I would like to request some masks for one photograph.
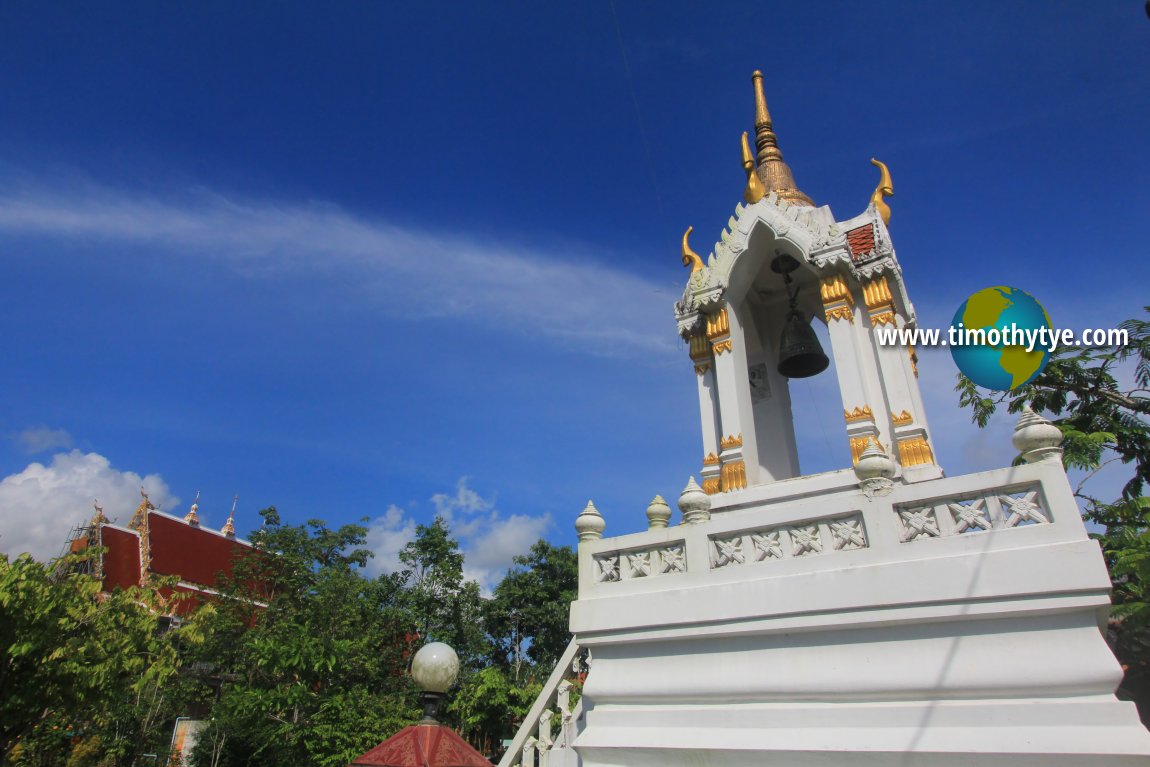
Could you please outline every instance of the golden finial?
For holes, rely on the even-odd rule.
[[[235,537],[234,517],[237,501],[238,503],[238,493],[234,497],[232,509],[226,522],[221,531],[226,537]]]
[[[747,131],[742,133],[742,164],[747,176],[747,185],[744,192],[744,199],[749,204],[756,203],[765,197],[767,192],[756,170],[754,157],[750,150]]]
[[[893,189],[891,176],[886,164],[872,157],[870,162],[881,170],[880,182],[871,196],[870,204],[874,206],[885,224],[889,225],[891,213],[890,209],[883,198],[893,196]]]
[[[199,526],[200,522],[198,516],[198,503],[200,496],[200,491],[197,489],[195,498],[188,513],[184,518],[184,521],[188,524],[194,526]]]
[[[791,170],[784,160],[775,135],[763,88],[763,75],[757,69],[752,76],[754,86],[756,106],[755,113],[755,125],[757,157],[757,172],[766,193],[775,192],[777,197],[793,205],[814,206],[812,199],[799,190],[795,184]]]
[[[705,269],[702,259],[690,247],[688,241],[690,235],[693,230],[693,226],[688,226],[682,237],[682,262],[684,266],[691,266],[692,273]]]
[[[93,527],[109,523],[108,518],[104,515],[103,510],[99,503],[98,499],[94,499],[93,506],[95,512],[89,524]]]
[[[753,84],[755,89],[756,107],[755,119],[756,129],[760,125],[765,125],[769,127],[771,124],[771,118],[767,107],[763,85],[763,73],[759,70],[755,70],[752,75]]]
[[[135,511],[128,527],[135,530],[142,530],[146,527],[147,521],[147,512],[156,508],[151,502],[145,488],[141,485],[140,492],[142,500]]]

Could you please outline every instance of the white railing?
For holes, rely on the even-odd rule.
[[[499,762],[498,767],[579,767],[578,757],[571,746],[578,732],[578,721],[582,712],[582,699],[572,706],[570,702],[570,690],[573,685],[567,677],[571,674],[580,649],[579,643],[572,639]],[[560,716],[560,727],[557,733],[552,734],[552,721],[557,711]]]

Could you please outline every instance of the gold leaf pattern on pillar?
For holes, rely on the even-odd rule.
[[[721,476],[722,492],[728,492],[745,488],[747,484],[745,469],[745,464],[743,460],[739,460],[724,464],[723,463]]]
[[[902,440],[898,443],[900,463],[904,466],[914,466],[934,463],[934,457],[929,444],[921,435]]]

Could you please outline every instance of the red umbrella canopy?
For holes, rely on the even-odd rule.
[[[436,723],[409,726],[376,746],[353,761],[349,767],[492,767],[491,763],[448,727]]]

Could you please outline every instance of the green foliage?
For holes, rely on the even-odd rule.
[[[401,550],[398,557],[405,568],[397,574],[398,582],[404,587],[403,603],[423,639],[427,641],[442,641],[453,647],[459,656],[464,673],[481,666],[489,653],[489,646],[482,627],[482,600],[478,584],[463,578],[463,556],[444,519],[438,515],[431,525],[417,525],[415,538]]]
[[[101,586],[97,578],[69,571],[76,558],[68,558],[57,566],[44,565],[25,555],[11,561],[0,555],[0,764],[26,765],[126,763],[143,751],[159,752],[166,744],[165,720],[182,691],[176,679],[181,666],[180,648],[196,645],[204,639],[197,620],[188,620],[178,629],[162,630],[158,615],[166,602],[160,591],[171,583],[159,579],[147,588],[133,588],[97,598]]]
[[[297,526],[284,526],[274,508],[261,512],[266,524],[253,538],[264,554],[237,568],[202,658],[221,682],[211,730],[197,748],[196,759],[199,764],[232,765],[263,763],[342,765],[417,718],[416,691],[404,673],[413,638],[396,579],[386,577],[370,580],[358,574],[370,553],[362,547],[367,529],[351,524],[332,531],[319,519]],[[265,607],[252,607],[265,599]]]
[[[1114,585],[1111,627],[1117,655],[1127,670],[1124,687],[1139,700],[1144,719],[1150,719],[1150,564],[1150,499],[1143,495],[1150,478],[1150,329],[1150,321],[1132,318],[1119,326],[1129,332],[1129,343],[1123,346],[1088,348],[1066,348],[1055,353],[1042,373],[1026,386],[996,396],[981,390],[962,374],[956,387],[962,405],[971,409],[974,422],[983,427],[1003,403],[1009,413],[1018,413],[1026,406],[1049,415],[1063,433],[1063,464],[1088,472],[1074,492],[1084,507],[1084,517],[1105,529],[1095,536],[1102,546]],[[1130,475],[1118,499],[1099,498],[1088,491],[1088,482],[1102,467],[1115,462],[1128,466]],[[1124,389],[1115,374],[1116,366],[1128,361],[1134,364],[1134,386]]]
[[[533,680],[526,683],[514,682],[502,668],[489,666],[463,680],[453,696],[448,711],[458,722],[462,734],[484,753],[492,753],[502,740],[513,736],[516,728],[526,715],[542,689],[542,682]]]
[[[544,540],[538,540],[527,555],[514,558],[516,568],[510,571],[496,587],[485,609],[488,630],[493,640],[498,661],[518,673],[517,650],[524,639],[530,642],[525,654],[546,676],[565,650],[571,636],[568,629],[569,605],[577,596],[578,567],[576,553],[569,547],[556,547]]]
[[[358,524],[329,528],[320,519],[287,526],[273,507],[260,512],[265,524],[251,536],[258,551],[237,561],[217,600],[188,613],[177,629],[161,618],[177,607],[169,594],[175,579],[155,579],[147,586],[100,596],[100,581],[77,572],[75,557],[47,566],[24,556],[11,562],[0,556],[0,767],[122,767],[163,762],[176,715],[208,719],[192,759],[200,767],[276,764],[339,767],[419,718],[418,693],[407,672],[411,654],[426,640],[446,641],[458,651],[463,667],[459,686],[449,695],[443,716],[477,747],[491,754],[526,714],[568,640],[566,610],[575,593],[577,563],[573,550],[538,541],[485,601],[476,582],[464,579],[464,557],[443,518],[422,526],[401,553],[402,571],[372,579],[364,576],[366,528]],[[507,617],[514,610],[518,640],[527,646],[525,661],[511,673]]]

